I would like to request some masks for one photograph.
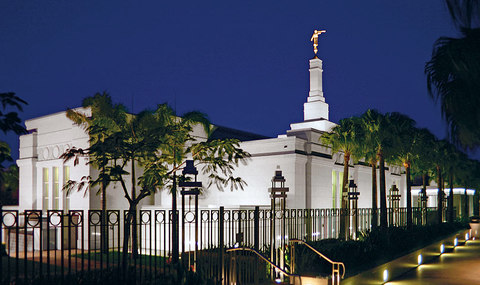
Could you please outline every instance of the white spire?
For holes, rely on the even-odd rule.
[[[310,89],[308,98],[306,103],[304,103],[304,121],[307,121],[323,119],[328,120],[329,116],[328,104],[325,103],[325,99],[323,95],[322,78],[323,69],[322,68],[322,61],[316,57],[309,61],[310,67],[309,71],[310,73]]]

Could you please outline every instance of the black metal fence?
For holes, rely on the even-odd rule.
[[[92,283],[113,278],[119,282],[150,284],[165,283],[176,284],[189,278],[201,278],[210,280],[215,284],[227,284],[236,283],[247,284],[275,278],[274,272],[253,254],[226,253],[225,248],[248,247],[256,250],[287,271],[289,266],[284,257],[289,239],[301,239],[309,241],[338,237],[341,216],[349,220],[348,236],[352,236],[357,231],[365,231],[371,228],[372,210],[367,208],[344,212],[339,209],[292,209],[273,211],[257,207],[250,209],[199,209],[196,216],[194,211],[183,212],[179,224],[180,266],[172,263],[173,233],[172,221],[173,213],[169,209],[141,210],[136,214],[135,223],[137,238],[135,243],[131,236],[125,234],[128,227],[124,224],[129,211],[111,210],[104,212],[97,210],[73,210],[66,212],[57,209],[45,212],[37,210],[24,211],[6,210],[1,211],[1,225],[0,238],[5,255],[0,259],[1,283],[38,281],[71,283],[80,277]],[[421,208],[413,208],[413,224],[423,224],[435,220],[436,208],[428,208],[422,212]],[[387,214],[390,225],[406,226],[406,208],[389,209]]]

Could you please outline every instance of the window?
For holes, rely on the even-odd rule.
[[[49,208],[49,169],[47,168],[43,168],[42,171],[42,181],[43,199],[42,210],[46,212]]]
[[[332,208],[336,208],[337,190],[337,172],[334,170],[332,170]]]
[[[343,172],[332,170],[332,208],[334,208],[341,207],[341,203],[342,191],[341,187],[343,179]]]
[[[59,186],[60,188],[59,179],[59,168],[57,167],[53,167],[53,208],[54,210],[58,210],[59,209],[60,199],[60,191]]]
[[[70,179],[70,167],[68,166],[64,166],[63,169],[63,186],[65,186],[68,182]],[[70,198],[67,194],[65,190],[64,193],[64,210],[67,211],[70,209]]]

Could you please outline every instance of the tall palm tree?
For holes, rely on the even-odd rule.
[[[415,145],[414,152],[416,153],[417,159],[412,166],[412,171],[414,175],[418,175],[422,177],[421,203],[422,209],[423,223],[426,223],[426,213],[427,201],[426,188],[430,181],[431,174],[434,167],[433,160],[434,162],[434,153],[433,151],[436,140],[435,136],[427,129],[423,128],[416,131],[416,135],[418,138]]]
[[[415,127],[415,121],[407,116],[399,113],[390,113],[390,128],[394,137],[393,144],[395,156],[395,160],[401,163],[405,167],[406,173],[406,186],[407,204],[406,202],[407,210],[407,228],[412,228],[412,208],[411,185],[411,170],[412,164],[417,158],[416,146],[420,138],[420,134]]]
[[[434,145],[434,149],[433,154],[434,152],[433,162],[435,169],[433,173],[436,179],[436,182],[438,186],[437,199],[437,223],[441,224],[443,221],[443,215],[444,187],[445,167],[447,163],[448,157],[448,148],[450,144],[447,140],[437,140]]]
[[[464,148],[474,148],[480,144],[480,114],[477,110],[480,106],[480,31],[478,27],[480,15],[480,0],[446,0],[447,6],[452,17],[461,34],[460,38],[442,37],[435,42],[431,59],[425,64],[425,72],[427,76],[427,85],[430,96],[436,101],[440,102],[442,114],[448,125],[449,135],[453,142],[461,144]]]
[[[370,166],[371,168],[371,183],[372,187],[371,191],[372,203],[371,207],[372,211],[371,220],[371,224],[372,228],[376,228],[378,225],[378,213],[377,174],[377,167],[378,163],[377,152],[377,145],[376,145],[373,132],[371,132],[371,118],[365,114],[360,117],[360,125],[363,130],[363,137],[361,143],[360,143],[362,155],[361,155]]]
[[[380,200],[380,226],[385,229],[388,225],[387,218],[387,212],[385,170],[385,160],[388,160],[392,155],[392,145],[393,137],[390,131],[390,114],[385,115],[373,109],[369,109],[361,116],[363,127],[368,138],[368,143],[375,151],[377,160],[379,164],[379,178],[380,186],[379,184]]]
[[[446,175],[447,175],[449,188],[450,188],[449,193],[447,200],[447,221],[451,223],[454,219],[453,204],[453,194],[454,182],[457,176],[460,172],[462,162],[467,160],[467,155],[463,153],[458,150],[453,144],[448,144],[445,150],[447,159],[445,161],[444,167]]]
[[[341,202],[342,217],[340,221],[340,226],[339,237],[344,239],[347,238],[346,233],[347,221],[345,212],[348,208],[348,201],[346,196],[348,191],[347,187],[349,175],[349,161],[354,158],[357,159],[360,153],[360,147],[359,140],[362,136],[362,130],[358,118],[353,117],[351,118],[347,118],[340,120],[339,124],[333,128],[329,133],[324,133],[320,138],[322,143],[331,146],[332,150],[332,154],[339,152],[343,153],[343,170],[342,193],[342,204]]]

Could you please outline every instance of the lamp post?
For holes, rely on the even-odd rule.
[[[358,209],[358,197],[360,194],[357,190],[357,185],[355,184],[353,179],[350,179],[348,187],[349,190],[347,194],[348,195],[349,207],[351,215],[353,226],[353,238],[356,239],[356,236],[358,228],[358,217],[357,213]]]
[[[398,220],[397,214],[398,214],[399,203],[401,195],[399,194],[399,190],[396,185],[397,184],[393,183],[389,191],[389,193],[388,197],[391,214],[390,215],[390,224],[394,224],[399,221]]]
[[[182,198],[182,255],[186,254],[185,253],[185,224],[186,216],[191,213],[190,204],[192,194],[195,198],[194,218],[195,224],[195,249],[193,257],[193,264],[190,259],[190,250],[188,253],[188,268],[193,265],[193,271],[196,271],[196,257],[198,249],[198,196],[200,192],[199,188],[203,187],[202,186],[202,182],[197,182],[198,171],[194,165],[194,160],[187,160],[184,168],[182,172],[182,178],[178,186],[182,188],[181,192]],[[185,196],[189,196],[189,208],[187,213],[185,213]],[[185,175],[194,175],[194,181],[187,181],[189,178]]]
[[[281,224],[280,227],[280,243],[279,245],[281,249],[279,260],[280,260],[280,267],[284,269],[284,251],[286,243],[285,238],[286,229],[285,228],[285,214],[287,193],[289,192],[289,188],[285,186],[285,179],[281,170],[275,170],[275,176],[271,179],[272,187],[269,189],[271,201],[271,236],[270,234],[271,242],[271,258],[272,262],[276,263],[276,241],[275,237],[276,231],[275,232],[276,206],[276,199],[280,199]],[[275,269],[272,268],[272,278],[275,278]]]
[[[426,193],[426,188],[422,188],[421,193],[421,200],[422,218],[422,225],[426,225],[427,221],[427,207],[428,197]]]

